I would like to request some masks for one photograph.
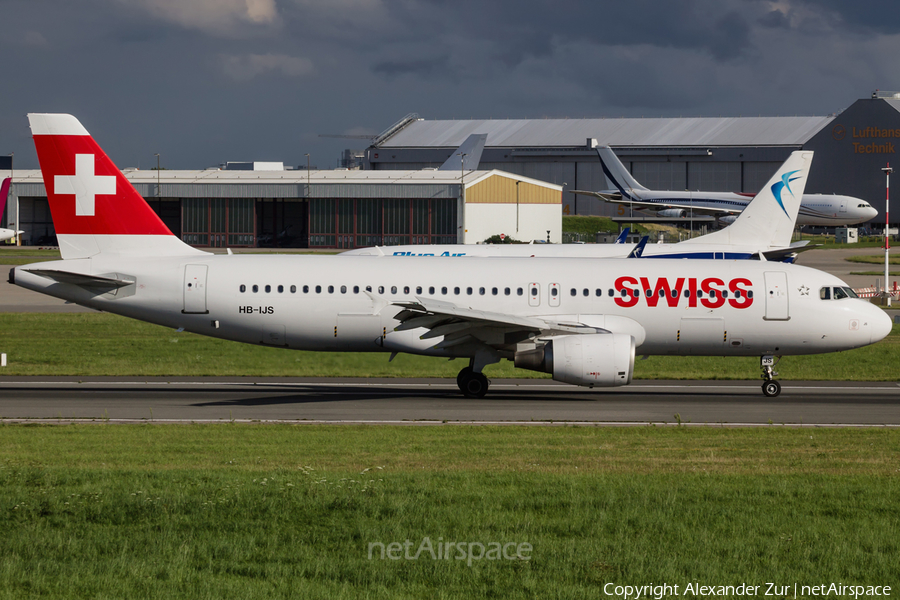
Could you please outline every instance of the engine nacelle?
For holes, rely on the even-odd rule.
[[[674,218],[682,218],[687,216],[687,211],[684,209],[676,209],[666,209],[658,211],[657,215],[661,217]]]
[[[735,222],[739,215],[727,215],[725,216],[719,217],[719,221],[727,225],[729,225]]]
[[[551,373],[554,380],[587,387],[610,387],[630,384],[632,379],[635,354],[635,346],[633,337],[627,334],[592,334],[559,336],[551,338],[541,347],[517,352],[514,359],[515,367],[542,372]]]

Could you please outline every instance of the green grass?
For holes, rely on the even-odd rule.
[[[8,364],[1,375],[146,376],[184,376],[411,377],[455,377],[466,362],[402,354],[389,363],[387,353],[349,353],[292,351],[231,342],[173,330],[104,313],[0,313],[0,351],[8,354]],[[891,335],[877,344],[842,353],[787,357],[778,365],[781,380],[822,380],[895,381],[900,360],[900,326],[895,325]],[[756,379],[759,373],[758,358],[690,357],[655,357],[636,361],[635,377],[645,379]],[[543,374],[517,369],[508,361],[486,367],[485,373],[491,378],[548,377]]]
[[[562,216],[562,231],[566,232],[592,235],[597,232],[614,233],[618,233],[620,226],[607,217],[573,216]],[[635,233],[644,233],[648,229],[641,225],[635,225],[631,231]]]
[[[599,598],[605,584],[724,584],[780,582],[896,585],[900,578],[900,522],[896,517],[900,431],[890,430],[488,427],[214,426],[6,426],[0,426],[0,598],[58,597],[303,598]],[[417,560],[369,560],[369,544],[411,541],[414,549],[427,537],[433,541],[530,543],[529,560],[433,560],[424,554]]]
[[[853,256],[845,258],[846,261],[857,263],[872,264],[879,264],[884,265],[884,255],[879,255]],[[896,265],[900,265],[900,256],[894,255],[889,257],[889,264]]]

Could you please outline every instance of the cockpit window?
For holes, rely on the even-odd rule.
[[[824,300],[828,300],[832,299],[837,300],[849,298],[858,298],[857,294],[849,287],[839,287],[824,287],[820,289],[820,299]]]

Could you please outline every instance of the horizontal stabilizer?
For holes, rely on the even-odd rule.
[[[106,276],[88,275],[66,271],[46,269],[27,269],[28,272],[48,278],[61,283],[76,285],[83,287],[104,288],[119,288],[134,284],[136,279],[122,276],[110,277]]]

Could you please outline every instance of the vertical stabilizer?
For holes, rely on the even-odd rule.
[[[180,241],[165,225],[74,116],[63,114],[28,114],[61,254],[63,259],[87,258],[102,253],[158,256],[176,254],[196,254],[201,252]]]
[[[647,190],[647,188],[637,182],[609,146],[598,146],[597,149],[603,171],[612,189],[618,189],[626,199],[629,195],[627,190]]]
[[[790,156],[740,214],[731,225],[721,230],[696,238],[682,242],[684,245],[693,243],[754,246],[761,250],[772,248],[781,248],[790,246],[793,233],[813,156],[812,151],[794,151]]]
[[[468,171],[473,170],[477,170],[487,138],[487,134],[471,134],[463,143],[438,169],[443,171],[450,170],[458,171],[462,169]]]

